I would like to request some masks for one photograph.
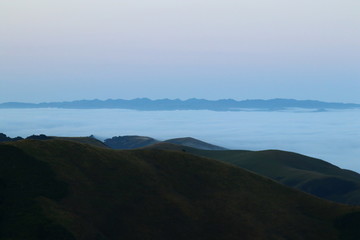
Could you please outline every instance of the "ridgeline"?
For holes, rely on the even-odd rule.
[[[146,98],[136,98],[138,99],[126,100],[122,99],[94,100],[83,100],[64,102],[23,103],[21,102],[9,102],[0,104],[0,108],[53,108],[76,109],[125,109],[145,111],[160,111],[183,110],[201,110],[224,111],[278,111],[292,109],[308,109],[318,112],[335,109],[360,109],[360,104],[348,103],[334,103],[311,100],[278,99],[262,100],[258,99],[254,100],[245,100],[239,101],[232,99],[211,100],[191,98],[186,100],[174,99],[165,99],[153,100]]]

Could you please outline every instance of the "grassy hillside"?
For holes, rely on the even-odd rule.
[[[276,150],[258,151],[227,150],[225,151],[209,151],[165,144],[163,145],[160,144],[151,146],[151,148],[185,151],[196,155],[219,160],[229,163],[273,179],[281,183],[298,189],[322,198],[342,203],[360,205],[360,174],[347,170],[342,169],[322,160],[309,157],[300,154],[289,152]]]
[[[331,239],[359,239],[358,223],[360,218],[359,209],[322,200],[284,186],[273,181],[231,165],[181,152],[154,150],[134,150],[128,151],[112,150],[69,141],[55,140],[37,141],[33,139],[0,145],[1,175],[2,194],[9,199],[0,201],[2,211],[7,213],[1,216],[1,229],[8,229],[5,233],[1,231],[0,239],[79,239],[83,240],[102,239],[157,239],[195,239],[213,240],[247,239],[251,240],[262,239]],[[20,201],[13,205],[13,200]]]
[[[41,197],[50,201],[55,201],[59,200],[67,195],[67,185],[63,182],[56,179],[55,172],[51,169],[49,165],[27,154],[20,149],[12,146],[4,145],[0,145],[0,239],[25,239],[29,240],[42,239],[74,239],[71,233],[63,226],[45,215],[38,201]]]

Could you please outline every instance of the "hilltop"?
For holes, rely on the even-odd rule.
[[[214,240],[247,239],[251,240],[264,239],[315,239],[358,239],[360,236],[357,225],[360,218],[359,208],[342,205],[326,201],[287,187],[266,178],[229,164],[188,154],[183,152],[156,150],[113,150],[65,140],[51,139],[47,140],[25,140],[0,144],[0,158],[2,166],[0,173],[2,201],[0,206],[7,221],[0,221],[0,239],[67,239],[71,240],[120,239],[158,239]]]
[[[186,137],[182,138],[176,138],[163,141],[163,142],[167,143],[171,143],[184,146],[190,147],[198,149],[207,150],[225,150],[225,148],[208,143],[191,137]]]
[[[104,140],[104,144],[113,149],[133,149],[147,147],[159,143],[171,143],[179,145],[191,147],[199,149],[208,150],[225,150],[225,148],[208,143],[191,137],[187,137],[170,139],[162,141],[150,137],[133,135],[134,136],[117,136],[110,138]]]
[[[159,141],[153,138],[144,136],[115,136],[111,138],[109,138],[104,140],[104,144],[108,146],[113,149],[131,149],[143,147],[159,142]]]
[[[71,141],[88,144],[99,147],[108,148],[110,147],[105,144],[105,143],[97,139],[93,136],[92,135],[87,137],[64,137],[52,136],[48,136],[44,134],[41,134],[37,135],[33,134],[33,135],[26,137],[25,139],[32,140],[44,140],[57,139]],[[3,133],[0,133],[0,142],[13,142],[17,141],[24,140],[24,138],[20,137],[12,138]]]
[[[144,136],[131,135],[123,136],[115,136],[111,138],[108,138],[102,141],[94,137],[93,135],[85,137],[68,137],[48,136],[44,134],[37,135],[32,135],[25,138],[25,139],[38,140],[60,139],[65,140],[73,141],[81,143],[86,143],[95,146],[116,149],[133,149],[145,147],[150,146],[157,143],[173,143],[178,145],[191,147],[199,149],[208,150],[225,150],[225,148],[215,145],[190,137],[186,137],[170,139],[162,141],[150,137]],[[23,140],[24,138],[20,137],[12,138],[7,136],[6,134],[0,133],[0,142],[9,142]]]

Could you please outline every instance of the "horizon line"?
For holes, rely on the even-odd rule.
[[[23,101],[13,101],[1,102],[0,104],[18,103],[23,104],[34,104],[57,103],[66,103],[70,102],[87,101],[102,101],[100,102],[111,101],[122,100],[129,101],[140,100],[161,101],[161,100],[178,101],[185,102],[191,100],[198,100],[214,102],[219,101],[228,101],[230,100],[238,102],[251,101],[267,101],[280,100],[303,101],[309,101],[316,102],[329,103],[352,104],[358,104],[360,103],[350,102],[342,102],[330,101],[326,101],[311,99],[306,99],[284,98],[278,98],[280,97],[275,98],[261,99],[262,98],[245,99],[239,100],[232,98],[226,98],[212,99],[214,100],[203,98],[197,98],[195,97],[183,99],[179,98],[160,98],[154,99],[156,98],[142,97],[138,97],[134,98],[127,98],[129,99],[121,98],[116,98],[98,99],[100,98],[88,99],[66,100],[60,101],[62,100],[52,101],[31,102]]]

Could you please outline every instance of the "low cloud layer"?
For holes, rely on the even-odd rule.
[[[171,111],[149,112],[122,110],[111,110],[105,109],[95,110],[43,109],[0,109],[0,131],[12,137],[20,136],[24,137],[34,134],[42,134],[57,136],[88,136],[92,134],[101,139],[122,135],[144,135],[163,140],[170,138],[190,136],[232,149],[262,150],[267,149],[278,149],[296,152],[325,160],[341,167],[360,172],[360,114],[360,110],[311,113],[312,112],[223,112],[201,111]]]

